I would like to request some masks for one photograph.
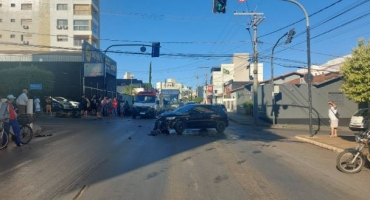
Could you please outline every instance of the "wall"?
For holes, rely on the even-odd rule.
[[[341,116],[339,123],[342,126],[348,126],[351,117],[355,111],[359,108],[358,104],[350,100],[338,91],[342,82],[341,80],[337,80],[320,86],[321,87],[312,87],[312,121],[314,125],[329,125],[328,118],[328,107],[327,102],[332,101],[336,103]],[[278,124],[308,124],[309,113],[308,92],[307,85],[280,85],[280,93],[275,96],[276,102],[275,110],[276,122]],[[272,96],[272,87],[270,83],[269,85],[260,86],[258,91],[259,109],[259,118],[263,119],[270,122],[272,121],[272,108],[271,104]]]

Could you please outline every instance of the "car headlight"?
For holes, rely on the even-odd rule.
[[[175,117],[165,117],[167,118],[165,119],[170,121],[175,119]]]

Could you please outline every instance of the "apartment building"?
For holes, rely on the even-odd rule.
[[[64,51],[71,51],[81,49],[82,41],[85,40],[99,49],[100,43],[100,13],[99,15],[100,0],[0,0],[0,53],[9,54],[17,54],[31,52]]]

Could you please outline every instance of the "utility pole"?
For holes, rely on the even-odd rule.
[[[254,31],[253,46],[253,60],[254,64],[253,75],[253,111],[254,123],[256,124],[258,121],[258,54],[257,43],[258,45],[257,36],[257,28],[260,23],[264,20],[263,13],[256,13],[252,12],[254,13],[234,13],[234,15],[253,15],[253,21],[251,22],[251,26],[252,26]]]
[[[204,92],[204,96],[205,98],[204,99],[206,104],[207,100],[206,90],[207,86],[207,80],[208,76],[207,69],[210,67],[199,67],[197,68],[201,68],[205,69],[205,83],[204,81],[205,86],[204,89],[205,87]]]

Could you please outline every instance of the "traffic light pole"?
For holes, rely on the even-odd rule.
[[[153,49],[153,45],[158,45],[158,49],[160,47],[158,42],[152,45],[138,44],[116,44],[108,46],[103,52],[104,54],[103,64],[104,70],[104,78],[103,82],[104,90],[105,95],[107,95],[106,75],[106,57],[105,59],[106,54],[111,47],[124,46],[141,46],[140,50],[142,51],[140,52],[145,52],[146,50],[145,46],[146,47],[152,47]],[[158,56],[154,56],[157,57],[159,56],[159,50],[158,52]],[[116,78],[116,84],[117,82],[117,76]],[[152,54],[153,54],[153,50],[152,49]],[[154,57],[153,55],[151,56]]]
[[[310,43],[310,28],[309,17],[305,9],[301,4],[294,0],[284,0],[282,1],[287,1],[295,4],[300,7],[304,14],[306,19],[306,26],[307,54],[307,64],[308,69],[307,76],[308,93],[309,111],[309,129],[310,137],[312,137],[314,136],[312,128],[312,90],[311,92],[312,84],[311,66],[311,62]]]

